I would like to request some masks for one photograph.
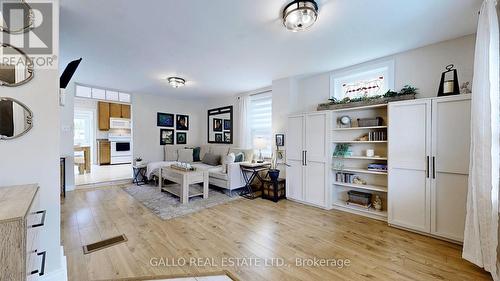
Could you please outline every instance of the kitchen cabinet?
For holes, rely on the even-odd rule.
[[[111,103],[105,102],[98,102],[98,118],[99,130],[106,131],[110,129],[109,118],[120,118],[131,119],[131,106],[126,104]]]
[[[101,165],[109,165],[111,162],[111,145],[110,141],[106,140],[98,140],[98,164]]]
[[[99,130],[106,131],[110,129],[109,119],[110,117],[110,104],[106,102],[98,102],[98,126]]]
[[[121,104],[111,103],[109,104],[110,108],[110,117],[113,118],[122,118],[122,108]]]
[[[131,117],[131,110],[130,105],[128,105],[122,104],[121,107],[121,118],[123,118],[130,119]]]

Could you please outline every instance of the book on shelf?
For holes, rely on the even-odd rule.
[[[371,141],[386,141],[387,139],[387,135],[385,131],[373,131],[368,133],[368,140]]]
[[[386,172],[387,170],[387,164],[373,163],[369,163],[367,169],[370,171],[382,171]]]

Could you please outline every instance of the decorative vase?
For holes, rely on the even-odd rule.
[[[278,180],[279,176],[280,170],[276,169],[270,169],[268,173],[269,173],[269,178],[270,176],[271,181],[276,182]]]

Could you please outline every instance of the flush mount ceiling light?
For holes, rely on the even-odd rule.
[[[170,85],[174,88],[178,88],[184,86],[186,82],[186,80],[182,78],[178,77],[168,77],[167,80]]]
[[[294,32],[306,30],[314,24],[317,19],[318,13],[318,6],[316,2],[312,0],[295,0],[285,6],[282,17],[284,26],[289,30]]]

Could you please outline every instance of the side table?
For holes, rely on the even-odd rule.
[[[286,197],[286,180],[281,178],[280,178],[275,181],[273,181],[269,179],[265,179],[264,182],[264,186],[262,192],[262,198],[270,200],[274,202],[278,202],[281,199],[285,199]]]
[[[133,183],[137,185],[138,186],[144,185],[148,182],[146,174],[147,170],[147,164],[142,164],[138,165],[133,165]]]
[[[253,199],[257,198],[254,193],[263,189],[264,179],[261,177],[260,172],[267,171],[269,170],[270,164],[268,161],[263,163],[240,163],[240,167],[243,177],[245,181],[245,185],[244,190],[239,195],[243,197],[249,199]],[[253,190],[251,184],[257,178],[260,182],[260,189],[256,190]]]

